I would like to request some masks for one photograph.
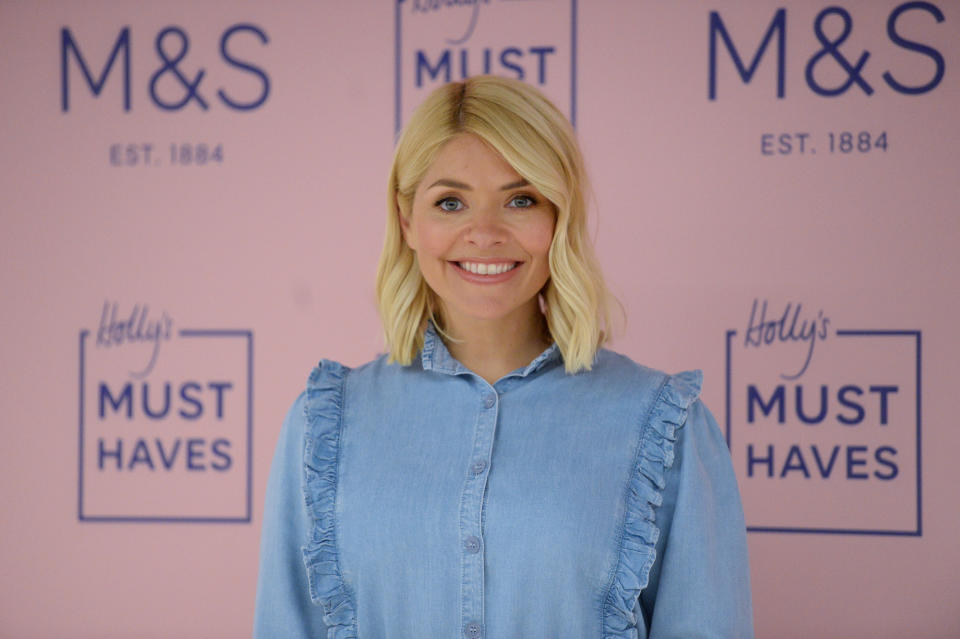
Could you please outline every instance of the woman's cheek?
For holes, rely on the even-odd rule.
[[[418,230],[418,236],[421,254],[440,257],[448,250],[452,240],[452,234],[449,229],[442,228],[447,225],[427,224],[422,224]]]
[[[536,243],[539,249],[543,252],[549,251],[553,238],[555,227],[555,215],[551,212],[543,216],[538,227],[538,231],[536,239]]]

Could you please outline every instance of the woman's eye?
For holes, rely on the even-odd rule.
[[[447,197],[439,200],[434,204],[442,210],[448,212],[455,212],[463,209],[464,207],[463,203],[458,199],[451,197]]]
[[[519,195],[514,197],[510,201],[509,206],[515,208],[528,208],[533,206],[537,203],[532,197],[524,195]]]

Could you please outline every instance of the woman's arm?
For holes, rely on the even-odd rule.
[[[663,504],[656,511],[656,522],[661,532],[657,545],[657,556],[647,588],[642,592],[639,603],[647,626],[649,639],[753,638],[753,623],[745,524],[740,498],[728,448],[716,422],[702,402],[698,401],[690,406],[686,423],[678,432],[674,464],[667,473]]]
[[[253,634],[255,638],[320,638],[328,636],[322,620],[323,608],[311,602],[301,548],[306,542],[309,528],[302,486],[305,418],[304,413],[305,395],[301,395],[291,408],[284,423],[275,452],[268,481],[261,538],[260,561]]]

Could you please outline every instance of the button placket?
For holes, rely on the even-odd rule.
[[[483,636],[483,585],[484,581],[483,566],[484,559],[481,521],[487,473],[488,460],[493,444],[498,415],[498,394],[486,384],[479,398],[481,407],[477,416],[471,453],[469,471],[465,477],[461,492],[459,524],[462,541],[461,554],[461,620],[464,635],[471,639],[478,639]]]

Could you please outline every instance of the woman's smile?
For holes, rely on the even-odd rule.
[[[476,260],[459,260],[449,262],[461,277],[467,281],[477,284],[498,284],[506,281],[514,277],[523,263],[518,261],[511,261],[496,260],[492,261]]]
[[[477,275],[498,275],[510,271],[519,266],[520,262],[513,261],[507,262],[489,262],[491,263],[476,261],[457,261],[453,263],[461,269]]]

